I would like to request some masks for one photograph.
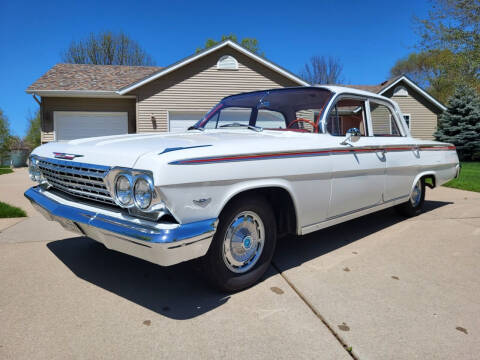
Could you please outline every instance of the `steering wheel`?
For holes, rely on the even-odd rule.
[[[318,127],[313,121],[303,118],[297,118],[297,119],[293,121],[288,124],[287,128],[291,128],[293,124],[297,123],[298,122],[305,122],[309,124],[313,127],[313,131],[311,131],[312,132],[318,132]],[[310,132],[308,129],[302,128],[300,129],[303,130],[308,131]]]

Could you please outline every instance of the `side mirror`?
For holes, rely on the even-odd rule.
[[[345,145],[349,143],[350,142],[355,142],[359,140],[361,136],[360,130],[357,128],[350,128],[346,133],[346,137],[344,141],[341,144]]]

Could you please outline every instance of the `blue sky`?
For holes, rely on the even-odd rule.
[[[426,0],[404,0],[400,1],[370,0],[358,1],[354,0],[274,1],[125,1],[121,0],[111,1],[0,1],[0,42],[2,46],[0,53],[0,106],[9,119],[12,132],[20,137],[25,134],[27,126],[27,116],[38,108],[32,97],[24,92],[28,86],[55,64],[61,61],[61,52],[66,49],[72,40],[80,40],[90,33],[106,30],[123,31],[136,40],[150,53],[159,66],[165,66],[191,54],[209,38],[220,38],[222,34],[235,33],[239,38],[256,37],[267,58],[296,74],[312,55],[330,55],[338,57],[343,63],[346,83],[357,84],[376,84],[386,79],[394,62],[409,53],[417,40],[412,28],[413,15],[425,17],[431,4]]]

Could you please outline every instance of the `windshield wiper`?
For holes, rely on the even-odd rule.
[[[187,129],[188,131],[191,130],[198,130],[203,132],[204,131],[206,130],[202,127],[196,126],[198,125],[193,125],[191,126]]]
[[[219,126],[219,128],[234,127],[245,127],[254,131],[259,132],[263,131],[263,128],[247,124],[243,124],[235,122],[236,123],[232,123]]]

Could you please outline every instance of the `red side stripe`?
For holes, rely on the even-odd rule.
[[[243,155],[223,157],[182,160],[178,161],[183,164],[194,163],[199,163],[225,161],[248,160],[252,159],[273,158],[287,156],[317,155],[329,153],[345,153],[356,152],[360,153],[364,152],[389,151],[409,151],[416,148],[412,147],[401,147],[393,148],[395,147],[382,148],[348,149],[341,149],[304,152],[294,152],[274,153],[251,155]],[[432,149],[437,150],[456,150],[455,146],[434,146],[430,147],[420,147],[419,150],[428,150]]]

